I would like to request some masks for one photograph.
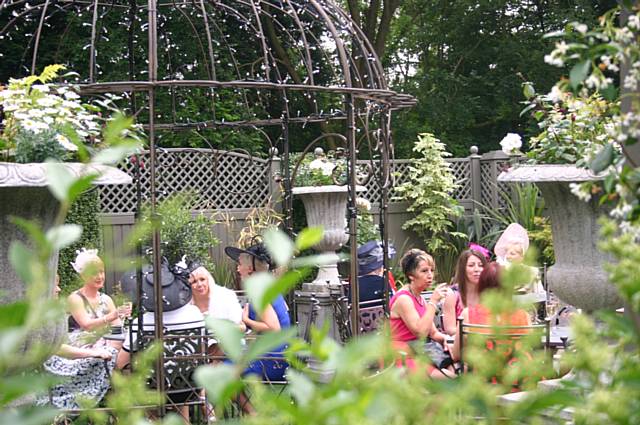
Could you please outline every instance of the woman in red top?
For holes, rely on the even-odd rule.
[[[493,325],[498,326],[531,326],[530,317],[527,311],[522,309],[516,309],[510,312],[494,313],[480,302],[465,309],[462,315],[464,324]],[[505,360],[509,365],[518,359],[514,355],[514,349],[518,349],[517,338],[513,338],[513,334],[527,334],[531,329],[511,329],[510,335],[503,338],[491,338],[487,340],[487,350],[497,350],[505,356]],[[479,296],[488,291],[496,291],[503,290],[500,279],[501,269],[499,263],[491,262],[483,269],[479,281]],[[452,356],[456,361],[460,360],[460,337],[458,333],[451,351]],[[475,328],[474,333],[493,333],[493,329],[481,328]],[[521,356],[531,359],[529,353],[523,352]],[[519,389],[519,382],[513,382],[514,389]],[[496,383],[498,379],[493,377],[492,382]]]
[[[439,285],[434,291],[430,300],[425,302],[420,293],[432,285],[435,271],[435,264],[433,258],[423,250],[413,249],[405,254],[401,260],[401,265],[408,284],[404,285],[390,300],[390,323],[392,340],[395,348],[405,352],[411,352],[410,343],[415,341],[419,342],[428,337],[446,346],[444,335],[438,332],[434,325],[434,319],[437,309],[437,304],[447,293],[446,284]],[[444,377],[443,372],[431,367],[430,374],[435,377]],[[408,358],[407,367],[413,368],[414,362]]]

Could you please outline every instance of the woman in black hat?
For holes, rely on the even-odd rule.
[[[282,295],[278,295],[276,299],[261,312],[257,312],[249,302],[245,305],[243,313],[243,321],[248,328],[257,333],[277,331],[291,326],[288,307]],[[263,244],[259,243],[251,246],[245,250],[234,247],[225,247],[225,253],[237,263],[237,270],[242,282],[255,272],[268,272],[273,269],[274,265],[269,254]],[[253,361],[246,370],[244,374],[255,374],[261,376],[263,380],[276,381],[284,380],[284,373],[288,365],[283,359],[282,352],[286,349],[286,345],[282,345],[268,354],[269,359]]]

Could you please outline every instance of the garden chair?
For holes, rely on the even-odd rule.
[[[387,315],[383,304],[385,300],[374,300],[361,302],[359,305],[359,327],[360,333],[368,333],[375,332],[379,329],[386,319]]]
[[[210,337],[205,326],[185,327],[189,324],[180,325],[176,324],[165,324],[163,335],[163,376],[167,405],[182,413],[184,417],[188,415],[188,406],[206,405],[206,401],[203,396],[203,389],[195,384],[193,377],[196,369],[200,366],[208,363],[208,355],[207,351]],[[147,346],[155,340],[154,330],[146,329],[141,334],[141,346]],[[149,387],[158,388],[158,378],[154,368],[148,381]]]
[[[458,333],[460,336],[459,358],[458,373],[463,373],[473,367],[465,361],[464,353],[466,345],[469,345],[469,339],[479,339],[488,351],[497,351],[504,355],[506,365],[510,365],[518,361],[518,356],[523,356],[530,359],[532,354],[522,351],[517,351],[521,348],[519,343],[523,338],[527,338],[532,334],[539,335],[540,344],[536,347],[543,349],[545,353],[545,358],[550,359],[550,328],[548,320],[541,324],[534,324],[526,326],[498,326],[464,323],[462,319],[458,319]],[[515,390],[519,389],[520,383],[517,382],[513,384]],[[492,377],[492,382],[497,383],[499,377]]]

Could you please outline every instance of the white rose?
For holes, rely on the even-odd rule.
[[[312,169],[320,169],[324,175],[328,176],[332,175],[333,169],[335,168],[335,164],[333,164],[327,161],[320,158],[314,160],[309,163],[309,168]]]
[[[501,141],[500,143],[502,150],[505,154],[510,155],[515,154],[519,150],[522,145],[522,141],[520,136],[515,133],[508,133]]]

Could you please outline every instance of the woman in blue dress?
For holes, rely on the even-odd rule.
[[[243,315],[243,321],[247,328],[258,334],[277,331],[291,326],[288,306],[283,296],[279,295],[272,303],[267,306],[263,312],[258,312],[248,303],[244,306]],[[237,270],[242,282],[255,272],[267,272],[273,269],[273,263],[269,254],[263,244],[259,243],[244,249],[229,247],[225,248],[225,253],[237,263]],[[245,375],[250,374],[258,375],[263,379],[271,382],[284,380],[284,374],[288,365],[283,357],[283,351],[287,348],[285,344],[268,353],[265,358],[252,362],[245,371]]]

